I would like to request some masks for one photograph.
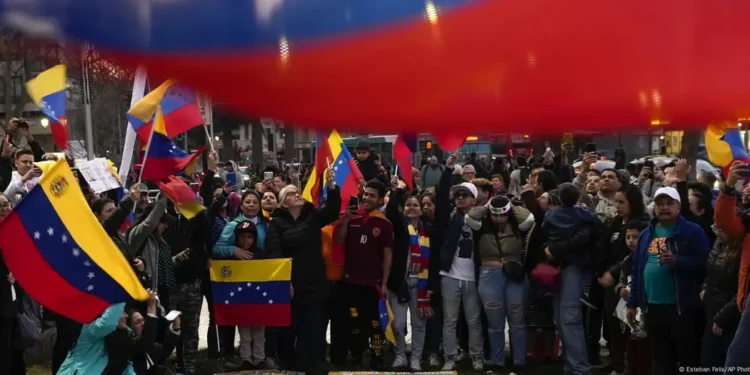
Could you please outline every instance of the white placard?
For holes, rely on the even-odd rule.
[[[108,168],[106,159],[102,158],[96,158],[96,159],[79,163],[77,164],[80,174],[87,182],[92,190],[97,193],[101,193],[109,190],[121,188],[120,184]]]
[[[208,95],[201,93],[196,93],[196,101],[204,121],[204,125],[208,126],[212,124],[212,103],[211,99]]]

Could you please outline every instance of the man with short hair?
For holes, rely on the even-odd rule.
[[[476,176],[476,169],[473,165],[469,164],[468,164],[463,167],[462,174],[462,176],[464,181],[469,182],[475,178]]]
[[[428,163],[422,167],[421,171],[423,186],[425,188],[434,187],[438,185],[441,176],[445,169],[444,165],[439,164],[438,160],[436,156],[432,156],[428,159]]]
[[[687,220],[681,214],[681,199],[677,190],[671,187],[662,187],[656,191],[654,199],[655,205],[654,209],[656,222],[651,224],[648,229],[641,234],[633,260],[632,288],[627,303],[627,317],[631,325],[635,323],[636,307],[645,312],[645,327],[652,344],[653,374],[678,374],[677,364],[687,368],[699,365],[700,358],[698,346],[694,342],[696,335],[697,321],[702,305],[699,294],[702,287],[705,264],[711,245],[703,230],[698,225]]]
[[[344,245],[345,260],[343,280],[338,286],[338,296],[343,299],[340,308],[345,308],[351,317],[351,327],[356,337],[349,348],[343,347],[342,353],[331,353],[333,362],[342,362],[346,357],[346,351],[351,350],[353,361],[356,366],[361,366],[364,347],[360,345],[368,341],[360,336],[368,332],[370,340],[371,360],[371,367],[377,369],[383,366],[382,348],[383,334],[380,326],[378,305],[381,294],[388,300],[388,289],[386,285],[391,270],[393,242],[393,226],[379,209],[383,203],[387,188],[379,181],[373,180],[366,184],[359,207],[348,207],[346,214],[335,231],[336,242]]]
[[[599,190],[600,172],[593,170],[589,170],[587,175],[584,189],[586,193],[592,196],[598,195]]]
[[[478,192],[474,184],[466,182],[450,187],[452,170],[456,159],[456,155],[451,155],[446,162],[448,169],[441,177],[436,199],[436,213],[434,223],[435,232],[443,233],[435,239],[439,246],[440,270],[439,274],[440,282],[439,290],[442,295],[444,320],[443,331],[443,344],[445,361],[443,371],[451,371],[455,370],[458,353],[457,333],[456,329],[461,308],[463,308],[469,331],[469,353],[472,358],[474,371],[482,371],[484,367],[483,340],[483,333],[481,321],[481,305],[477,288],[479,264],[479,255],[475,240],[478,231],[481,227],[481,223],[470,218],[467,214],[476,204]],[[431,275],[427,288],[433,293],[437,287],[437,278]],[[450,200],[449,191],[452,196],[453,206]]]
[[[280,173],[274,175],[273,180],[274,190],[278,192],[280,192],[288,183],[288,179],[284,174]]]
[[[32,151],[28,149],[20,149],[15,152],[14,158],[14,162],[16,170],[12,173],[10,183],[4,193],[14,206],[17,203],[18,195],[25,195],[37,184],[42,173],[41,169],[34,167],[34,155]]]

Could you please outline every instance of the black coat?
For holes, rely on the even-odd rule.
[[[322,252],[322,240],[321,229],[337,220],[341,207],[341,200],[339,188],[328,192],[328,198],[323,206],[316,210],[311,203],[306,202],[299,216],[295,219],[287,209],[282,207],[273,211],[271,220],[268,226],[266,238],[266,250],[270,258],[292,258],[292,284],[294,288],[293,302],[302,303],[322,303],[329,296],[330,288],[330,282],[327,278],[325,264]]]
[[[0,253],[0,318],[14,318],[16,313],[15,304],[12,298],[11,285],[6,278],[10,272],[8,269],[1,252]],[[16,288],[17,292],[20,288]]]
[[[404,189],[397,189],[392,191],[385,213],[387,219],[393,224],[394,241],[391,268],[387,285],[390,290],[398,292],[403,285],[406,278],[407,272],[406,268],[407,264],[408,255],[410,251],[410,240],[408,231],[408,227],[401,209],[405,194]]]
[[[705,293],[703,300],[705,305],[706,317],[709,322],[713,322],[722,328],[728,328],[738,323],[740,318],[740,313],[736,300],[738,288],[739,268],[739,257],[732,267],[726,267],[725,263],[726,253],[729,246],[742,246],[742,243],[734,244],[723,244],[717,240],[707,258],[706,265]]]
[[[157,334],[159,322],[159,318],[146,315],[143,331],[140,337],[134,337],[133,341],[131,359],[134,371],[138,375],[172,373],[165,368],[166,363],[179,341],[180,335],[168,328],[163,343],[157,342]],[[147,369],[147,354],[153,363],[150,369]]]

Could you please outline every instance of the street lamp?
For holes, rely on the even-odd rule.
[[[42,118],[40,122],[42,127],[45,128],[47,128],[49,125],[49,120],[46,118]]]
[[[217,140],[217,143],[220,139],[220,137],[219,136],[215,136],[214,138],[216,142]]]

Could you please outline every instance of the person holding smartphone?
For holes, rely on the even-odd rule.
[[[14,206],[19,199],[19,195],[24,196],[37,184],[42,173],[41,169],[34,166],[34,153],[29,149],[21,149],[16,151],[13,159],[16,169],[11,176],[11,180],[4,193]]]

